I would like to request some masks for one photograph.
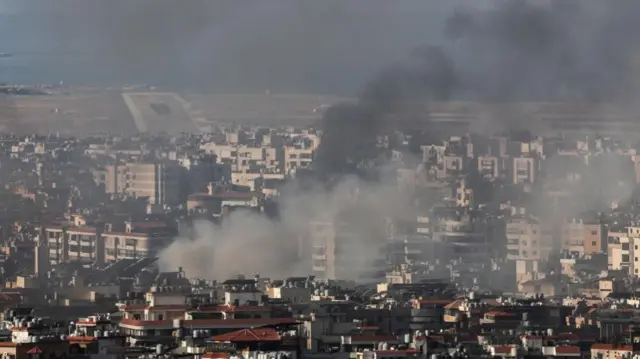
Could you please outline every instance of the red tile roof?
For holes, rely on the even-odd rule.
[[[229,333],[218,335],[211,338],[211,340],[215,341],[226,342],[266,342],[281,341],[281,336],[274,329],[270,328],[259,328],[257,329],[245,329]]]
[[[230,357],[230,355],[229,353],[221,352],[215,352],[213,353],[204,353],[202,356],[203,359],[225,359]]]
[[[239,326],[254,327],[283,324],[296,324],[299,322],[293,318],[263,318],[261,319],[209,319],[187,320],[182,321],[182,325],[185,327],[189,327],[194,326],[198,327]],[[166,320],[148,321],[128,319],[122,319],[119,324],[121,325],[143,327],[173,327],[173,320]]]
[[[612,344],[606,344],[596,343],[591,346],[592,351],[593,350],[606,350],[627,351],[633,351],[633,346],[629,345],[626,345],[616,346]]]
[[[497,353],[504,354],[509,353],[512,351],[513,347],[511,346],[501,345],[503,346],[498,345],[493,347],[494,348],[494,352]]]
[[[87,342],[91,342],[95,340],[96,338],[92,336],[71,336],[67,338],[70,343],[79,342],[85,343]]]

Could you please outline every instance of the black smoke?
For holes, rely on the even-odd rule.
[[[381,72],[366,85],[358,102],[354,104],[338,104],[328,109],[322,118],[323,137],[314,162],[317,169],[326,174],[352,172],[367,161],[373,160],[381,154],[376,145],[378,136],[392,133],[394,126],[390,126],[390,116],[410,121],[426,112],[428,101],[445,101],[450,99],[454,90],[456,81],[453,64],[441,48],[428,46],[413,52],[409,64],[391,67]]]
[[[357,105],[340,105],[328,110],[321,124],[325,134],[317,154],[317,169],[322,172],[333,173],[376,156],[375,137],[391,129],[401,129],[408,119],[426,116],[428,104],[432,101],[465,100],[500,103],[505,102],[611,102],[628,105],[634,103],[638,95],[638,80],[640,61],[640,43],[634,38],[640,29],[640,1],[624,0],[603,3],[597,0],[516,0],[512,1],[497,1],[493,7],[460,7],[451,14],[441,30],[442,43],[437,46],[426,46],[413,52],[406,63],[383,71],[367,84]],[[506,114],[504,121],[517,121],[517,114]]]

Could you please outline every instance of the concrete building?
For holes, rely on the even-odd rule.
[[[138,259],[155,255],[172,241],[177,232],[162,222],[148,222],[126,222],[123,227],[116,229],[109,223],[105,227],[47,226],[41,227],[41,234],[48,249],[48,257],[50,265],[55,265],[67,262],[76,262],[101,264],[122,259]]]
[[[574,218],[563,223],[560,234],[561,240],[561,249],[574,254],[580,257],[586,255],[590,255],[602,253],[607,249],[607,239],[606,229],[601,223],[586,223],[581,219]]]
[[[126,222],[124,230],[120,231],[109,228],[101,235],[104,244],[105,260],[108,262],[124,259],[138,259],[157,255],[159,251],[169,245],[177,233],[163,222],[144,222]]]
[[[385,234],[385,224],[383,219],[377,220],[366,209],[361,212],[348,209],[333,218],[325,218],[310,222],[309,231],[309,239],[312,249],[312,267],[313,275],[319,278],[330,279],[374,279],[372,278],[363,278],[373,273],[380,274],[383,279],[386,266],[384,256],[384,250],[386,241]],[[363,273],[361,269],[366,269],[368,273]]]
[[[481,156],[477,158],[477,167],[478,173],[487,179],[495,179],[499,177],[501,171],[499,158],[494,156]]]
[[[434,220],[432,230],[433,230],[432,237],[437,249],[437,256],[441,258],[460,259],[464,262],[469,263],[473,263],[479,260],[486,260],[490,258],[493,250],[490,240],[489,241],[486,223],[480,221],[440,219]]]
[[[552,235],[551,231],[547,229],[535,218],[518,217],[520,218],[510,218],[506,224],[507,246],[507,259],[512,260],[547,260],[552,250],[553,244]]]
[[[175,205],[184,202],[184,194],[181,185],[181,180],[184,168],[175,161],[170,161],[159,163],[129,163],[122,165],[112,165],[106,166],[105,187],[106,192],[112,194],[124,195],[136,198],[147,197],[150,204],[161,205]]]
[[[300,148],[292,146],[285,146],[284,149],[284,170],[286,174],[293,170],[300,168],[305,168],[309,167],[313,159],[314,155],[314,148]]]
[[[514,184],[519,184],[534,183],[536,179],[536,164],[534,158],[524,157],[514,157],[513,160],[512,176],[512,180]]]

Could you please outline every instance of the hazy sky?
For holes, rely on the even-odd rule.
[[[452,8],[461,3],[487,3],[492,0],[469,1],[411,0],[390,1],[385,0],[191,0],[180,2],[168,0],[56,0],[47,2],[12,0],[0,0],[0,13],[5,15],[0,22],[0,51],[15,53],[14,59],[0,62],[0,76],[17,81],[110,81],[196,84],[227,92],[238,91],[261,91],[267,88],[277,91],[335,92],[352,93],[358,91],[364,82],[382,67],[405,58],[410,50],[424,43],[437,42],[441,35],[442,23]]]

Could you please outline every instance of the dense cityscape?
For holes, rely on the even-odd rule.
[[[596,0],[451,1],[445,5],[396,2],[397,12],[370,0],[370,6],[334,2],[326,8],[295,1],[251,2],[192,0],[179,9],[171,2],[142,1],[143,9],[121,5],[14,7],[0,1],[0,209],[0,359],[82,358],[87,359],[373,359],[554,358],[631,359],[640,358],[640,123],[637,114],[639,48],[633,35],[639,30],[640,1],[623,0],[604,7]],[[350,60],[362,62],[386,52],[385,62],[406,44],[383,47],[395,37],[375,39],[408,21],[428,22],[443,17],[444,35],[432,44],[411,45],[409,59],[379,70],[375,62],[356,66],[376,69],[357,94],[336,91],[317,94],[282,85],[310,81],[331,89],[351,75]],[[51,34],[32,36],[53,44],[47,55],[59,62],[29,74],[44,81],[19,81],[19,70],[35,67],[25,47],[1,48],[12,11],[50,26]],[[237,34],[249,22],[271,29],[278,15],[290,19],[276,32]],[[73,56],[60,52],[66,35],[79,41]],[[207,54],[207,40],[226,51]],[[199,38],[193,55],[187,42]],[[83,83],[88,71],[100,74]],[[346,60],[336,68],[329,58]],[[212,39],[200,33],[210,27]]]

